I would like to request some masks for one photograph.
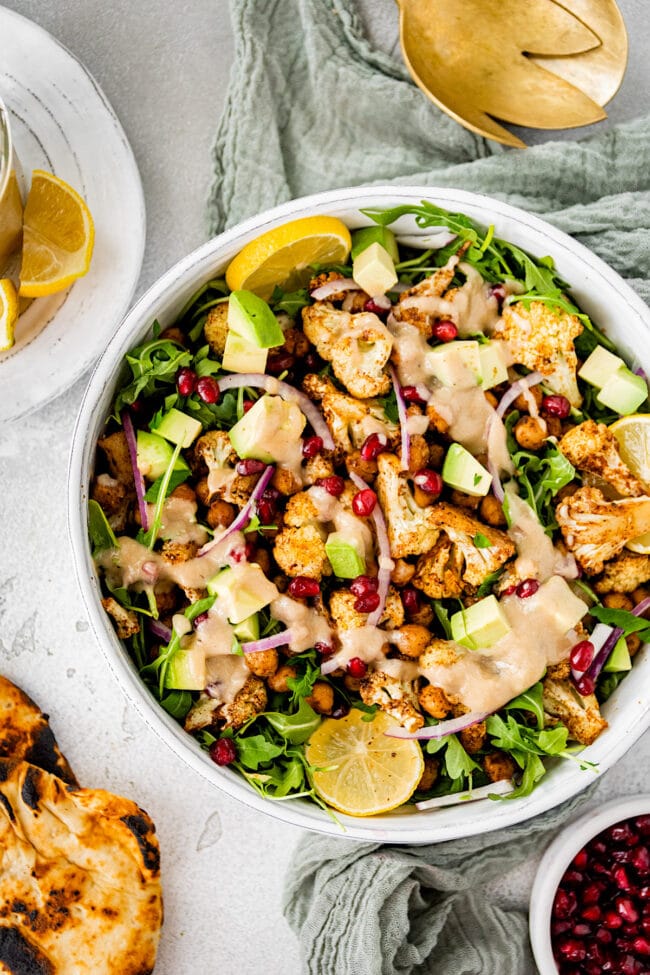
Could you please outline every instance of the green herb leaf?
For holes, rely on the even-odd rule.
[[[192,705],[193,701],[191,692],[187,691],[171,690],[161,698],[160,702],[163,708],[176,720],[181,721],[185,718]]]
[[[270,300],[270,304],[273,308],[275,312],[283,312],[294,318],[298,315],[302,308],[312,303],[309,291],[305,288],[290,292],[286,292],[280,287],[276,285]]]
[[[532,712],[535,716],[537,723],[538,729],[543,729],[544,725],[543,690],[542,682],[538,682],[523,693],[512,700],[504,706],[506,710],[522,710]]]
[[[450,735],[447,741],[447,749],[445,753],[445,767],[447,775],[452,779],[458,779],[470,777],[473,771],[479,769],[479,765],[470,756],[460,742],[456,735]]]
[[[166,386],[175,387],[176,375],[181,367],[189,366],[192,357],[190,352],[182,346],[169,340],[154,339],[137,347],[126,355],[126,362],[131,371],[133,379],[121,389],[115,401],[114,408],[115,415],[119,417],[124,406],[132,404],[141,396],[147,397],[159,393]]]
[[[236,739],[238,762],[248,769],[257,770],[261,764],[268,762],[282,754],[283,748],[270,741],[262,734],[250,736],[241,736]]]
[[[625,635],[636,633],[641,633],[650,627],[650,621],[642,617],[636,616],[629,611],[617,609],[611,609],[601,605],[597,605],[590,608],[589,613],[601,623],[620,628]]]
[[[449,619],[449,611],[440,600],[432,600],[433,609],[438,620],[443,629],[446,639],[452,639],[451,627]]]
[[[494,586],[505,570],[504,567],[500,567],[500,568],[489,574],[483,581],[479,587],[476,594],[478,599],[483,598],[491,593]]]
[[[389,422],[397,424],[399,421],[399,416],[395,390],[391,389],[390,393],[385,397],[377,399],[377,402],[383,411],[386,418]]]
[[[481,549],[493,547],[490,541],[485,535],[479,532],[474,536],[473,541],[475,547]]]
[[[94,500],[88,501],[88,531],[93,547],[93,554],[104,550],[116,548],[118,544],[116,537],[112,529],[100,504]]]
[[[170,494],[181,484],[185,482],[191,475],[191,470],[173,470],[167,488],[167,493]],[[164,480],[164,475],[163,475],[151,484],[145,495],[145,501],[152,503],[156,503],[158,501],[160,489]]]
[[[292,716],[281,712],[265,712],[263,716],[281,737],[295,745],[304,743],[321,723],[321,718],[303,698],[300,702],[299,708]]]

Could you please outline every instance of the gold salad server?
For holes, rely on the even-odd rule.
[[[563,0],[562,6],[552,0],[400,0],[400,41],[405,62],[416,83],[431,100],[462,125],[486,137],[517,148],[526,144],[496,121],[540,129],[572,128],[603,120],[607,114],[602,108],[618,90],[626,70],[628,47],[624,22],[615,0]]]

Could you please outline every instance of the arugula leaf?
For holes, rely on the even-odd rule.
[[[262,715],[282,738],[295,745],[304,743],[321,723],[321,718],[302,697],[298,709],[292,716],[282,712],[266,712]]]
[[[483,581],[479,587],[476,594],[478,599],[482,598],[491,593],[494,586],[505,570],[504,566],[489,574]]]
[[[100,504],[94,500],[88,501],[88,531],[93,547],[93,555],[101,551],[108,549],[116,548],[118,543],[115,535]]]
[[[544,726],[543,687],[542,682],[537,682],[536,684],[512,700],[504,706],[504,710],[522,710],[531,712],[535,715],[538,729],[542,730]]]
[[[485,535],[479,532],[474,536],[473,541],[475,547],[481,549],[493,547],[490,541]]]
[[[188,620],[192,622],[200,615],[208,611],[213,605],[216,599],[216,595],[209,595],[191,604],[184,610],[184,615]]]
[[[162,523],[162,516],[164,501],[169,491],[169,486],[173,471],[181,451],[181,443],[176,445],[166,471],[162,478],[161,484],[158,493],[153,519],[149,528],[144,535],[144,543],[152,550],[157,539]]]
[[[119,416],[124,406],[133,404],[139,396],[151,396],[159,393],[166,385],[175,386],[176,374],[181,367],[189,366],[192,358],[191,353],[178,343],[164,339],[153,339],[131,350],[125,357],[133,378],[131,382],[123,386],[115,400],[114,409],[115,415]]]
[[[191,470],[173,470],[167,488],[167,493],[170,494],[181,484],[185,482],[191,475]],[[164,475],[161,475],[158,479],[151,484],[144,497],[145,501],[152,503],[156,503],[159,498],[159,493],[164,480]]]
[[[291,702],[293,703],[309,696],[317,679],[321,676],[320,671],[320,666],[315,665],[308,661],[305,671],[301,676],[287,678],[287,685],[292,692]]]
[[[639,633],[642,640],[647,641],[650,637],[650,621],[642,617],[636,616],[629,611],[617,609],[611,609],[602,605],[597,605],[590,608],[589,613],[600,622],[612,626],[619,628],[623,631],[624,635],[628,635],[634,633]],[[643,634],[647,631],[648,635]]]
[[[276,285],[270,299],[270,304],[273,308],[275,312],[283,312],[294,318],[298,315],[302,308],[312,303],[309,291],[305,288],[290,292],[286,292],[280,287]]]
[[[395,423],[399,423],[399,416],[395,390],[391,389],[390,393],[386,397],[380,398],[377,401],[378,405],[382,408],[386,418],[390,422]]]
[[[552,500],[562,487],[570,483],[576,476],[576,470],[554,444],[548,443],[543,455],[524,450],[518,450],[511,455],[515,470],[515,477],[522,491],[523,498],[534,511],[548,534],[558,526],[552,508]],[[510,431],[514,424],[510,423]]]
[[[250,736],[238,736],[237,741],[237,757],[239,762],[248,769],[257,770],[261,764],[268,762],[282,754],[283,748],[270,741],[262,734]]]
[[[452,780],[468,778],[471,778],[472,772],[479,769],[479,765],[471,757],[467,752],[456,735],[451,735],[448,740],[447,747],[445,754],[445,769],[447,774]]]
[[[546,769],[540,757],[536,754],[527,754],[525,758],[521,779],[517,788],[504,796],[500,797],[506,801],[527,796],[531,794],[537,783],[546,773]]]
[[[171,690],[159,699],[162,706],[172,717],[181,722],[186,716],[192,705],[193,701],[191,692],[184,690]]]
[[[435,614],[445,634],[445,639],[452,639],[451,627],[449,619],[449,611],[440,600],[433,599],[432,603]]]

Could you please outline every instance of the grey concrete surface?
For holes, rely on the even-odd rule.
[[[297,975],[301,970],[296,941],[281,915],[282,878],[301,831],[250,812],[207,786],[167,750],[127,704],[103,660],[88,623],[76,584],[66,532],[67,458],[72,431],[84,384],[80,382],[48,407],[0,431],[0,662],[2,671],[22,685],[51,714],[54,729],[81,782],[130,795],[150,811],[158,825],[163,853],[166,917],[157,971],[163,975]],[[142,173],[148,214],[147,250],[138,292],[142,292],[162,271],[205,239],[204,208],[210,174],[210,145],[224,97],[233,52],[226,0],[113,0],[8,0],[7,6],[41,24],[83,60],[107,93],[129,136]],[[610,113],[615,120],[644,110],[650,72],[642,54],[649,38],[645,0],[620,0],[633,35],[630,74]],[[603,794],[612,795],[647,790],[646,771],[650,766],[649,735],[605,779]],[[395,40],[394,0],[363,0],[361,12],[375,39],[391,49]],[[532,862],[504,880],[499,893],[524,906],[535,866]]]

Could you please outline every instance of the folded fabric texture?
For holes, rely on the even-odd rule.
[[[574,141],[551,142],[523,151],[508,151],[467,131],[432,105],[412,83],[402,63],[369,45],[356,15],[354,0],[230,0],[237,55],[214,148],[214,180],[208,209],[212,233],[284,200],[335,187],[382,182],[460,188],[489,194],[541,215],[592,249],[624,276],[643,297],[650,300],[650,116]],[[535,820],[504,831],[435,846],[403,848],[308,836],[298,848],[286,888],[286,915],[300,939],[306,971],[315,975],[367,975],[438,972],[447,975],[521,975],[534,971],[528,948],[525,915],[486,893],[486,886],[542,846],[582,800],[576,799]],[[393,0],[374,0],[377,7]]]

